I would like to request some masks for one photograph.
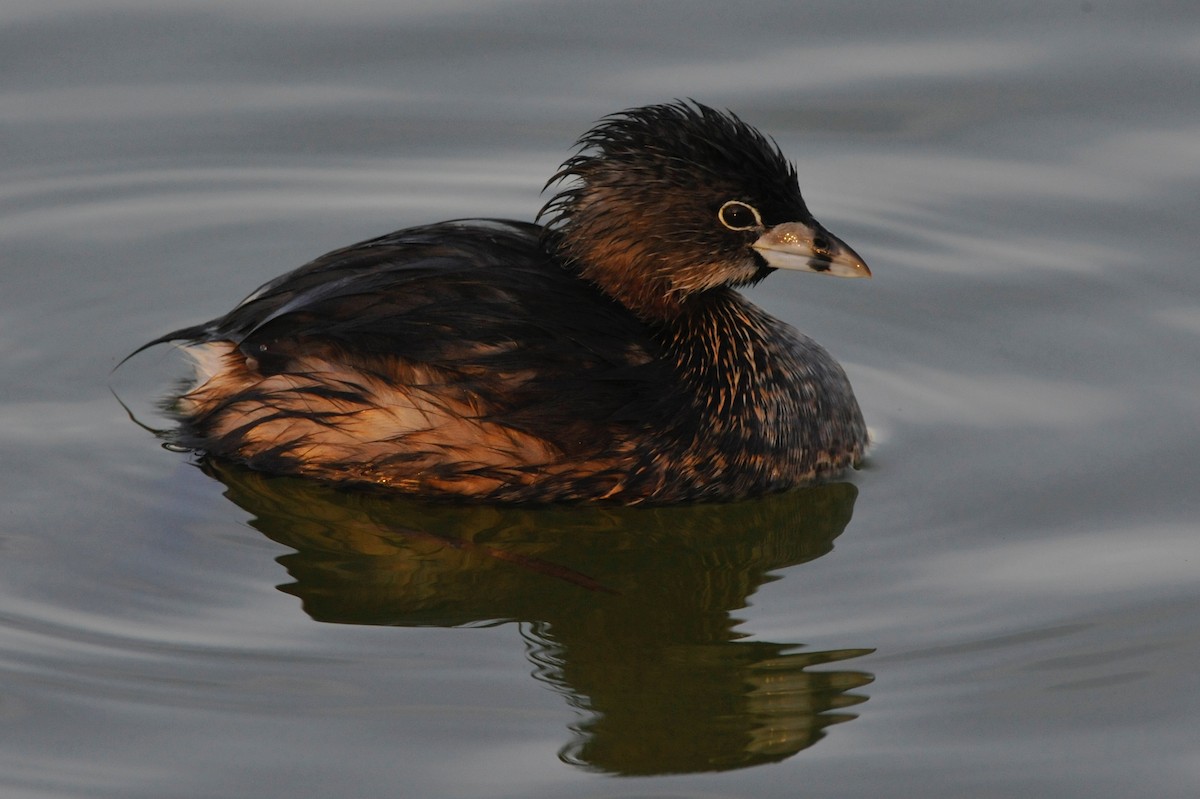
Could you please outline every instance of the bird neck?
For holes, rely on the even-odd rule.
[[[605,190],[592,188],[573,195],[569,209],[562,214],[568,221],[561,227],[548,227],[543,236],[543,246],[562,264],[618,302],[648,325],[668,324],[682,313],[682,307],[690,298],[673,283],[672,275],[679,271],[679,254],[646,227],[650,212],[630,218],[605,212],[609,206],[619,206],[619,198],[612,198]]]
[[[660,340],[683,377],[717,414],[758,413],[752,409],[777,401],[777,383],[786,376],[792,364],[790,329],[746,300],[735,289],[718,288],[688,298],[669,322],[661,323],[658,328]]]

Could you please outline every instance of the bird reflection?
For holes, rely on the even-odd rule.
[[[825,555],[849,521],[857,491],[850,484],[828,484],[735,504],[650,508],[583,507],[507,508],[434,504],[379,494],[343,492],[302,479],[268,476],[208,460],[203,468],[227,486],[226,497],[253,515],[250,524],[270,538],[297,551],[278,558],[294,581],[279,588],[299,598],[312,619],[333,623],[408,626],[456,626],[518,621],[536,675],[583,712],[559,757],[578,767],[613,774],[642,775],[726,770],[781,760],[818,742],[827,726],[856,717],[844,710],[867,699],[850,691],[872,682],[870,674],[828,666],[871,652],[870,648],[809,652],[801,645],[746,640],[732,612],[745,607],[749,596],[777,570]]]

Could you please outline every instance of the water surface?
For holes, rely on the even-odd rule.
[[[0,477],[0,793],[10,797],[443,796],[1193,796],[1200,792],[1195,667],[1200,655],[1200,511],[1194,461],[1200,433],[1200,273],[1195,268],[1200,191],[1200,13],[1189,3],[1096,2],[1043,5],[815,3],[692,4],[448,3],[233,4],[14,1],[0,11],[0,242]],[[180,366],[167,347],[110,370],[141,341],[222,312],[260,283],[327,250],[410,224],[479,214],[531,219],[544,181],[596,117],[624,107],[688,96],[734,110],[775,137],[796,163],[814,214],[869,260],[872,282],[777,274],[751,294],[758,303],[822,341],[846,366],[877,441],[868,465],[838,484],[733,506],[642,511],[436,508],[194,464],[131,422],[109,386],[144,420]]]

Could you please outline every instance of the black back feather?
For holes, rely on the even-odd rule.
[[[434,365],[459,375],[459,389],[485,394],[504,424],[543,436],[566,451],[580,450],[580,437],[601,436],[609,425],[663,417],[664,407],[679,399],[661,389],[676,382],[668,364],[659,358],[659,344],[627,309],[556,263],[541,247],[539,226],[499,220],[462,220],[406,229],[330,253],[263,286],[223,317],[170,334],[162,340],[231,341],[266,374],[288,372],[297,357],[331,346],[348,362],[365,371],[390,359]],[[518,382],[499,378],[519,372],[528,378]]]

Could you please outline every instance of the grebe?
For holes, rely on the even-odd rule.
[[[627,504],[736,499],[780,490],[835,475],[860,461],[868,440],[863,418],[844,371],[822,347],[751,304],[736,291],[781,268],[863,278],[871,274],[859,255],[815,221],[802,198],[794,168],[773,142],[734,115],[693,102],[633,108],[604,118],[577,142],[579,149],[545,185],[560,187],[538,215],[545,225],[503,220],[460,220],[409,228],[332,252],[259,288],[224,317],[167,334],[144,346],[181,340],[197,362],[197,383],[174,403],[181,422],[176,443],[256,469],[350,484],[371,484],[421,496],[504,502],[608,501]]]

